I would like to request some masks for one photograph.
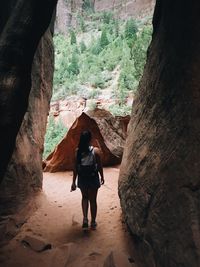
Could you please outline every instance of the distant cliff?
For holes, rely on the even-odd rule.
[[[117,16],[121,18],[136,17],[136,18],[145,16],[152,13],[155,4],[155,0],[129,0],[131,1],[123,0],[109,0],[111,1],[103,0],[91,0],[91,5],[94,11],[94,12],[111,11],[115,12]],[[58,0],[57,10],[56,23],[55,28],[56,32],[66,33],[70,26],[76,26],[77,10],[81,13],[84,12],[84,0]]]

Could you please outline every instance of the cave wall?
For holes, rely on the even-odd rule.
[[[200,267],[200,165],[199,161],[200,155],[200,70],[200,19],[199,15],[200,5],[199,1],[184,2],[179,0],[157,0],[153,21],[154,30],[152,42],[148,51],[147,61],[142,79],[139,86],[139,91],[133,107],[120,173],[119,184],[119,192],[121,204],[126,221],[134,238],[139,257],[140,266],[147,267]]]
[[[8,213],[9,207],[13,208],[17,205],[32,191],[42,186],[42,157],[44,138],[46,128],[46,124],[52,90],[53,70],[53,48],[52,35],[49,29],[41,39],[41,40],[35,55],[32,67],[32,87],[29,98],[29,105],[19,132],[16,141],[15,149],[0,188],[0,204],[1,202],[0,211],[6,209]]]
[[[28,103],[31,86],[31,72],[33,60],[39,41],[49,26],[57,1],[58,0],[46,0],[42,1],[36,0],[28,0],[30,1],[20,0],[17,1],[10,0],[6,1],[2,1],[0,5],[0,33],[0,111],[0,146],[1,150],[0,157],[0,184],[4,177],[7,167],[12,155],[16,141],[16,138],[22,123],[23,119],[28,107]],[[11,8],[9,13],[9,7]]]

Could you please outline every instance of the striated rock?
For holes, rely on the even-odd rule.
[[[71,26],[76,26],[77,20],[77,11],[82,11],[82,0],[74,0],[70,1],[62,0],[58,0],[57,8],[57,12],[55,24],[55,29],[56,33],[60,33],[65,34],[67,33]]]
[[[123,0],[97,0],[99,1],[92,0],[91,3],[95,12],[104,12],[102,11],[110,12],[114,12],[117,16],[121,18],[134,17],[143,17],[147,15],[152,13],[155,5],[155,0],[131,0],[127,1]],[[70,27],[76,27],[77,23],[77,12],[83,13],[82,3],[83,5],[83,0],[74,0],[70,1],[60,0],[58,2],[57,8],[56,23],[55,28],[56,32],[63,33],[63,34],[67,33]]]
[[[200,78],[199,74],[200,64],[200,36],[199,32],[200,26],[199,12],[200,8],[200,1],[184,3],[176,0],[157,1],[153,20],[154,26],[153,38],[148,53],[147,61],[142,79],[140,83],[138,94],[134,104],[120,171],[119,190],[122,208],[128,225],[136,241],[138,253],[141,257],[141,266],[146,267],[196,267],[200,266],[200,166],[199,162],[200,150]]]
[[[52,247],[50,243],[49,243],[43,239],[42,238],[29,235],[28,235],[26,236],[25,236],[21,242],[25,245],[29,246],[31,249],[37,252],[40,252],[48,249],[52,249],[50,248]]]
[[[38,47],[34,60],[32,68],[32,89],[29,98],[29,105],[19,132],[17,136],[16,144],[14,152],[3,181],[0,188],[0,207],[1,213],[5,209],[8,213],[9,207],[13,208],[26,197],[27,194],[37,188],[41,188],[42,184],[42,157],[44,138],[47,118],[52,89],[53,67],[53,51],[52,36],[49,30],[48,30],[42,39]]]
[[[132,16],[135,17],[141,16],[153,11],[154,6],[155,4],[155,0],[131,0],[127,1],[121,0],[113,0],[109,1],[105,0],[98,0],[100,1],[95,1],[95,5],[94,7],[96,12],[108,11],[112,11],[118,14],[121,18],[132,17]]]
[[[80,117],[78,117],[70,129],[65,137],[58,145],[55,149],[47,158],[45,163],[46,165],[43,171],[55,172],[57,171],[72,170],[74,166],[75,158],[75,150],[78,145],[80,135],[83,130],[90,130],[93,137],[92,141],[92,145],[100,148],[102,153],[102,164],[105,166],[119,164],[122,158],[112,153],[112,152],[106,144],[98,126],[97,122],[92,118],[90,118],[87,114],[83,113]]]

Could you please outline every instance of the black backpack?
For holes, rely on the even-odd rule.
[[[98,171],[96,159],[94,152],[94,148],[92,146],[89,150],[89,151],[85,156],[86,159],[90,158],[90,159],[87,165],[86,164],[82,164],[82,160],[84,159],[81,154],[81,158],[79,160],[77,157],[77,168],[78,176],[80,177],[87,178],[97,177],[98,175]]]

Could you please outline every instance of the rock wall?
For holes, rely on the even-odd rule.
[[[100,148],[102,156],[102,164],[105,166],[109,166],[119,164],[121,160],[123,152],[123,148],[125,141],[127,129],[127,125],[129,121],[129,116],[125,117],[126,118],[121,117],[115,118],[107,111],[101,110],[100,109],[95,112],[89,115],[83,112],[75,121],[69,130],[66,135],[47,158],[43,163],[44,171],[53,172],[64,171],[69,170],[73,170],[74,166],[75,158],[75,152],[78,145],[79,140],[81,132],[85,130],[90,130],[92,134],[92,145]]]
[[[196,1],[184,3],[179,0],[157,1],[153,21],[154,29],[152,42],[148,52],[147,62],[143,77],[140,83],[138,95],[134,103],[131,120],[129,124],[128,136],[124,151],[119,180],[119,193],[124,214],[128,225],[133,235],[141,262],[139,266],[148,267],[200,267],[200,165],[199,161],[200,155],[200,78],[199,74],[200,64],[200,36],[199,32],[200,26],[199,12],[200,8],[200,2]]]
[[[94,12],[113,11],[118,17],[122,18],[133,17],[139,18],[152,13],[155,5],[155,0],[113,0],[109,1],[105,0],[91,0],[94,6]],[[56,32],[64,33],[65,34],[71,26],[75,27],[77,23],[77,11],[82,12],[82,8],[83,0],[75,0],[69,1],[63,0],[59,0],[57,5],[56,28],[55,26]]]
[[[129,0],[131,1],[125,0],[113,0],[109,1],[105,0],[96,0],[95,3],[95,11],[101,12],[102,11],[111,11],[115,12],[118,16],[122,18],[143,16],[152,12],[155,5],[155,0]]]
[[[29,103],[28,110],[25,115],[23,122],[17,137],[16,146],[5,176],[0,189],[0,211],[5,210],[5,208],[8,213],[11,206],[13,208],[25,198],[27,194],[37,188],[41,188],[42,184],[42,157],[44,138],[46,128],[46,124],[52,90],[53,68],[53,49],[52,36],[49,29],[41,40],[36,53],[35,56],[32,68],[32,87],[29,99]]]

